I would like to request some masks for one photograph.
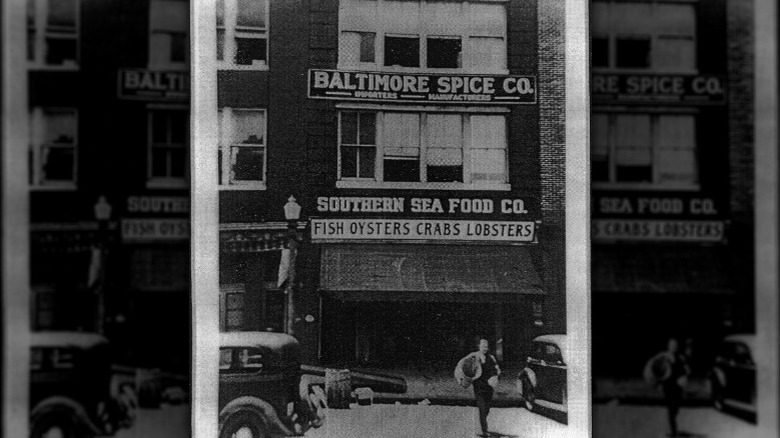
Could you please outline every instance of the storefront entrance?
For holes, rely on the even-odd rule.
[[[414,369],[420,371],[450,370],[463,355],[475,350],[479,337],[486,337],[491,343],[491,348],[495,349],[497,339],[503,339],[501,351],[504,359],[513,360],[520,356],[529,330],[523,325],[528,323],[528,318],[516,318],[524,312],[523,302],[508,303],[496,302],[469,303],[453,302],[411,302],[377,301],[365,302],[328,299],[323,302],[322,360],[327,365],[356,366],[384,369]]]

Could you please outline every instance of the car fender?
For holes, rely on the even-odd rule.
[[[537,379],[535,374],[534,371],[529,368],[525,368],[520,374],[517,378],[522,378],[524,375],[528,377],[529,381],[534,388],[536,388],[537,384]]]
[[[264,400],[256,397],[248,396],[244,396],[231,400],[222,410],[219,415],[219,421],[221,425],[231,415],[237,412],[247,410],[253,412],[263,420],[265,426],[270,429],[268,432],[277,433],[283,436],[293,436],[300,435],[283,423],[273,406]]]
[[[81,403],[69,397],[61,396],[53,396],[40,401],[31,411],[30,418],[32,423],[36,422],[42,416],[55,412],[66,412],[75,419],[78,425],[87,431],[96,435],[103,434],[105,431],[101,429],[98,425],[94,423]]]

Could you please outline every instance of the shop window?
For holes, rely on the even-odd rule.
[[[615,185],[629,185],[633,187],[664,187],[685,189],[698,187],[698,168],[696,154],[695,116],[690,114],[627,114],[595,113],[592,118],[592,169],[594,182]]]
[[[32,187],[69,188],[75,187],[77,172],[77,113],[75,109],[63,108],[34,108],[31,114],[30,125],[31,141],[30,179]]]
[[[153,0],[150,5],[150,13],[149,64],[150,68],[168,69],[175,68],[185,69],[189,67],[188,52],[189,54],[188,33],[189,18],[188,7],[188,2],[179,0]]]
[[[79,0],[28,0],[27,7],[27,56],[32,65],[39,67],[52,67],[74,69],[78,67],[79,35]]]
[[[612,2],[599,0],[593,2],[591,26],[593,35],[593,66],[597,67],[666,72],[696,72],[696,5],[688,2],[671,3],[658,1]],[[614,47],[613,52],[608,49]]]
[[[186,292],[189,287],[189,252],[187,247],[178,246],[174,248],[147,248],[134,250],[130,259],[130,284],[133,289],[141,291],[172,292]]]
[[[184,110],[155,109],[150,111],[148,116],[149,136],[149,186],[162,187],[172,186],[179,187],[186,186],[188,179],[188,138],[189,134],[188,127],[188,113]]]
[[[228,186],[258,189],[264,188],[266,167],[266,142],[265,138],[266,124],[266,112],[262,110],[246,110],[225,108],[219,111],[220,142],[219,147],[219,180],[221,186]]]
[[[244,325],[244,310],[245,306],[244,301],[244,293],[230,293],[225,295],[225,331],[235,331],[243,329]]]
[[[429,68],[461,68],[461,53],[462,47],[460,37],[427,37],[427,61],[426,66]]]
[[[488,189],[504,187],[507,180],[506,146],[507,142],[505,116],[500,114],[480,115],[466,115],[455,113],[342,111],[340,115],[340,173],[338,186],[343,187],[369,187],[378,184],[382,187],[399,187],[482,188]]]
[[[383,1],[361,0],[341,0],[339,11],[339,68],[397,69],[459,69],[469,73],[487,73],[506,74],[506,5],[483,2],[437,2],[414,0],[395,0]]]
[[[217,58],[220,69],[264,69],[268,67],[268,0],[218,0],[216,24],[217,28]]]

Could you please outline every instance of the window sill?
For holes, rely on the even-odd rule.
[[[47,184],[29,185],[30,191],[74,191],[78,189],[75,182],[71,183]]]
[[[506,183],[485,183],[481,184],[445,183],[398,182],[387,182],[359,180],[342,180],[336,182],[336,187],[343,189],[359,188],[360,189],[397,189],[434,190],[451,190],[474,191],[480,190],[499,191],[507,191],[511,190],[511,185]]]
[[[636,191],[687,191],[692,192],[700,190],[700,186],[696,184],[690,184],[684,185],[680,184],[674,185],[668,184],[664,185],[660,184],[647,184],[615,183],[597,182],[593,182],[591,187],[595,190],[613,190]]]
[[[254,183],[236,184],[232,184],[228,185],[220,184],[219,189],[220,191],[224,191],[261,190],[266,190],[267,188],[265,182],[252,182]]]
[[[267,63],[265,63],[254,65],[239,65],[222,61],[217,61],[217,70],[220,71],[268,71],[269,67]]]
[[[80,67],[77,65],[52,65],[40,64],[32,62],[28,62],[28,70],[35,71],[44,71],[67,72],[76,72],[80,70]]]
[[[152,189],[188,189],[190,186],[189,182],[184,180],[171,180],[153,179],[147,181],[147,188]]]

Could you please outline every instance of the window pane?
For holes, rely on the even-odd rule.
[[[674,150],[664,149],[659,152],[658,173],[659,183],[664,184],[693,184],[698,182],[695,152],[693,149],[686,149]]]
[[[504,38],[478,37],[470,37],[470,51],[469,55],[470,63],[469,67],[474,71],[483,72],[489,72],[506,69],[506,46]]]
[[[610,5],[610,20],[609,25],[616,33],[638,33],[647,34],[652,33],[657,23],[652,19],[654,3],[648,2],[628,2],[622,3],[612,2]]]
[[[681,37],[659,36],[654,51],[654,67],[660,70],[671,72],[676,71],[689,71],[696,68],[696,61],[695,44],[693,38]]]
[[[463,182],[463,170],[462,166],[431,166],[429,165],[427,169],[427,182]]]
[[[362,145],[375,145],[375,133],[376,113],[364,113],[359,113],[359,143]]]
[[[408,156],[419,156],[419,142],[420,138],[419,115],[410,113],[396,113],[390,112],[384,114],[384,137],[385,155]]]
[[[608,181],[609,177],[609,123],[609,116],[606,114],[593,114],[591,120],[592,177],[594,181]]]
[[[48,25],[60,27],[76,27],[76,0],[49,0],[48,5]]]
[[[419,159],[384,159],[384,181],[397,182],[418,182],[420,173],[419,163]]]
[[[45,120],[46,132],[45,143],[66,143],[71,144],[75,142],[76,126],[76,118],[74,112],[45,112]]]
[[[419,38],[415,37],[403,37],[385,36],[385,66],[419,67]]]
[[[464,8],[464,2],[423,2],[423,15],[422,19],[429,34],[436,34],[440,35],[453,34],[460,34],[464,29],[464,21],[468,16],[463,12]]]
[[[688,4],[680,4],[658,3],[655,10],[654,22],[659,33],[665,35],[680,35],[691,36],[695,35],[696,25],[695,9],[694,5]]]
[[[161,111],[153,111],[152,114],[151,125],[152,123],[152,143],[168,143],[169,139],[168,134],[168,113]]]
[[[691,115],[658,116],[658,143],[659,147],[664,149],[675,148],[691,149],[695,148],[695,118]]]
[[[609,67],[609,39],[606,37],[594,37],[592,40],[592,65],[595,67]]]
[[[170,157],[171,161],[170,166],[171,170],[168,176],[176,178],[186,178],[186,170],[188,165],[187,154],[187,150],[184,148],[171,148],[170,153]]]
[[[216,21],[218,26],[224,26],[225,18],[225,0],[217,0],[216,5]]]
[[[171,53],[172,43],[171,34],[164,32],[153,32],[150,37],[151,38],[150,43],[149,61],[151,65],[165,65],[171,62]]]
[[[217,59],[220,60],[224,60],[225,37],[225,30],[219,29],[217,31]]]
[[[506,159],[504,150],[492,149],[472,149],[471,153],[472,161],[472,173],[471,177],[474,182],[486,181],[497,182],[506,182]]]
[[[477,148],[506,149],[507,141],[505,116],[471,116],[471,144],[472,148]]]
[[[470,3],[472,25],[470,34],[481,36],[492,36],[496,37],[503,36],[506,30],[506,10],[504,5],[498,4]]]
[[[35,29],[28,29],[27,34],[27,42],[26,40],[27,48],[27,61],[31,61],[35,60]]]
[[[374,178],[375,174],[375,163],[376,149],[373,147],[358,147],[359,173],[358,177],[365,178]]]
[[[631,37],[621,36],[616,39],[616,66],[620,68],[646,68],[650,67],[650,37]]]
[[[339,56],[340,62],[348,64],[353,64],[359,61],[361,56],[361,38],[359,32],[342,32],[340,36],[339,47]]]
[[[188,135],[188,114],[184,111],[173,111],[170,113],[171,127],[171,143],[178,144],[183,144],[187,143]]]
[[[264,28],[265,26],[265,0],[237,0],[237,26],[257,27]]]
[[[263,144],[264,140],[263,113],[255,111],[233,111],[234,125],[234,129],[230,141],[231,144]]]
[[[231,161],[233,163],[232,170],[233,179],[237,181],[262,181],[264,178],[263,172],[264,162],[264,148],[260,147],[233,147],[231,149],[234,156]]]
[[[463,144],[462,133],[462,119],[460,114],[429,114],[427,117],[427,143],[429,148],[461,148]]]
[[[617,182],[652,182],[652,155],[650,119],[650,115],[617,115],[615,119],[615,177]]]
[[[168,152],[166,148],[156,147],[152,147],[152,177],[166,177],[168,173]]]
[[[170,49],[170,62],[186,62],[186,57],[188,48],[186,40],[186,34],[182,33],[175,33],[171,34]]]
[[[358,144],[357,139],[357,112],[341,112],[341,144]]]
[[[432,68],[461,68],[461,42],[460,38],[427,38],[427,67]]]
[[[60,65],[64,64],[68,61],[75,63],[77,56],[77,40],[73,38],[54,38],[50,37],[46,39],[46,64],[53,65]]]
[[[342,146],[341,151],[341,178],[354,178],[358,177],[357,166],[358,157],[357,156],[359,148],[355,146]]]
[[[226,320],[227,318],[226,324],[229,329],[240,329],[243,325],[243,319],[244,310],[231,310],[226,312]]]
[[[236,50],[235,63],[239,65],[253,65],[254,61],[266,61],[266,39],[262,38],[236,38]]]
[[[46,149],[45,156],[45,161],[43,165],[43,169],[45,176],[45,180],[52,181],[74,181],[74,166],[75,152],[73,147],[51,147]]]
[[[220,360],[219,365],[220,369],[226,369],[230,367],[232,360],[232,351],[233,350],[225,348],[227,349],[220,349]]]
[[[609,13],[610,9],[608,3],[601,1],[592,1],[590,8],[590,24],[592,33],[609,33],[611,29],[609,25]]]
[[[427,148],[427,164],[430,166],[439,166],[443,165],[452,166],[460,166],[462,163],[462,149],[446,148]]]
[[[617,149],[635,147],[639,148],[650,149],[651,142],[650,119],[650,115],[617,115],[615,118],[615,140]]]
[[[368,62],[372,63],[375,62],[375,39],[376,35],[375,33],[361,32],[360,35],[360,62]]]

